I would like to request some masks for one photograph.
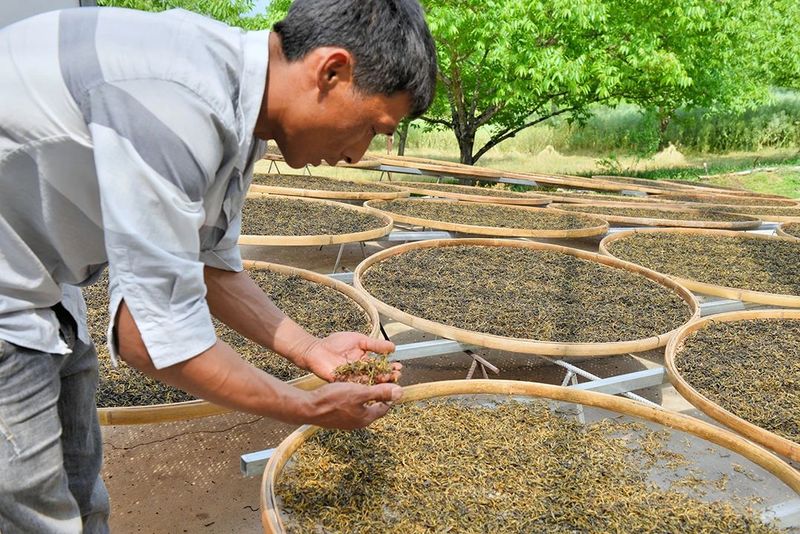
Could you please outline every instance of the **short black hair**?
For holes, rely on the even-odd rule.
[[[283,51],[289,61],[300,60],[316,48],[327,46],[342,47],[354,56],[354,85],[363,92],[390,96],[398,92],[408,92],[411,98],[411,117],[419,117],[431,106],[435,93],[437,67],[435,45],[418,0],[294,0],[286,17],[274,25],[273,30],[281,36]]]

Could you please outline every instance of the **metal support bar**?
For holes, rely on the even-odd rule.
[[[267,463],[275,450],[274,448],[264,450],[240,455],[240,470],[243,476],[250,477],[260,476],[265,469]]]
[[[543,358],[570,371],[577,375],[578,375],[593,381],[601,380],[599,377],[569,363],[562,360],[551,360],[548,358]],[[622,392],[623,395],[631,399],[655,408],[662,409],[661,406],[633,393],[627,392]],[[624,374],[619,376],[625,376]]]
[[[343,253],[345,245],[343,242],[340,246],[332,273],[336,273],[339,267]]]
[[[454,237],[453,233],[442,231],[426,231],[422,232],[408,231],[394,231],[379,240],[383,240],[392,242],[397,241],[420,241],[434,239],[449,239]]]
[[[461,352],[479,348],[473,345],[463,344],[455,341],[443,339],[419,342],[400,345],[396,347],[396,351],[389,356],[389,361],[401,361],[436,356]]]
[[[666,372],[664,367],[657,367],[659,368],[650,369],[583,383],[572,386],[575,389],[611,394],[621,394],[663,384],[666,379]]]

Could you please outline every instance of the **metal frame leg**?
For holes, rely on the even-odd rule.
[[[332,273],[336,273],[340,265],[345,245],[344,243],[340,245],[339,249],[335,263]]]

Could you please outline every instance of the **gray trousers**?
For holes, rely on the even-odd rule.
[[[91,534],[108,532],[109,500],[105,486],[99,475],[102,461],[102,442],[95,404],[95,394],[98,378],[97,355],[93,345],[87,345],[76,339],[74,321],[63,319],[61,335],[73,351],[67,355],[57,355],[30,350],[0,340],[0,534],[12,534],[22,532],[49,533],[83,533]]]

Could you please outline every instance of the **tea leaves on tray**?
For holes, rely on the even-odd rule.
[[[800,270],[797,265],[800,254],[800,243],[779,239],[761,239],[744,234],[734,237],[722,234],[682,234],[666,232],[641,232],[624,237],[609,243],[608,250],[615,257],[638,264],[661,273],[708,284],[777,294],[800,295]]]
[[[492,187],[483,187],[427,182],[397,182],[397,185],[413,189],[419,189],[443,192],[448,193],[454,193],[479,196],[506,198],[511,198],[530,199],[530,195],[525,194]],[[425,194],[423,193],[413,193],[416,194]]]
[[[363,275],[362,282],[365,289],[379,300],[411,315],[462,329],[515,338],[563,342],[614,342],[640,339],[666,333],[680,326],[691,316],[689,307],[675,292],[641,275],[556,252],[521,248],[482,246],[450,246],[413,250],[390,257],[370,267]]]
[[[800,222],[796,223],[785,223],[780,227],[783,231],[791,236],[795,237],[800,238]]]
[[[682,377],[695,389],[708,399],[748,422],[800,444],[800,320],[759,319],[724,322],[711,322],[685,339],[675,359],[675,363]]]
[[[343,294],[331,288],[294,276],[263,270],[250,270],[249,274],[256,282],[285,313],[314,335],[325,336],[338,331],[357,331],[367,334],[373,329],[368,317],[359,305]],[[117,369],[113,367],[106,348],[106,329],[108,325],[108,279],[106,273],[98,282],[83,289],[88,309],[89,329],[98,351],[100,366],[100,381],[97,394],[98,407],[147,405],[180,402],[195,399],[191,395],[171,386],[158,382],[122,362]],[[215,319],[214,324],[218,338],[227,343],[253,365],[283,380],[290,380],[308,374],[286,359],[245,338]]]
[[[384,218],[352,209],[343,204],[339,206],[334,204],[290,198],[269,196],[262,198],[252,198],[245,201],[242,213],[242,235],[288,236],[336,235],[362,232],[386,227],[388,223]]]
[[[605,419],[586,425],[552,412],[546,402],[502,402],[492,406],[469,404],[463,401],[431,401],[397,406],[367,429],[355,431],[320,430],[300,447],[285,466],[274,488],[288,532],[364,533],[485,532],[547,533],[670,532],[778,532],[762,523],[754,512],[723,501],[701,500],[703,479],[680,477],[671,465],[689,461],[663,446],[668,437],[639,423]],[[656,482],[648,476],[655,471],[675,474],[671,481]]]
[[[392,201],[371,202],[370,206],[394,214],[434,221],[465,225],[533,230],[566,230],[601,226],[605,221],[594,219],[556,212],[542,208],[533,208],[529,209],[491,204],[464,202],[431,201],[424,199],[400,199]]]
[[[672,210],[644,207],[620,207],[577,204],[553,206],[559,209],[601,215],[634,218],[641,218],[684,221],[707,221],[730,222],[743,221],[748,219],[736,215],[704,209],[696,210]]]
[[[254,175],[252,183],[267,186],[298,189],[344,192],[385,192],[394,193],[398,190],[392,187],[371,182],[343,180],[316,176],[294,175],[266,174]]]
[[[688,202],[710,204],[725,206],[747,206],[751,207],[756,206],[789,206],[796,205],[791,200],[785,199],[756,198],[752,197],[719,196],[713,195],[703,196],[672,194],[662,196],[666,200],[681,202]]]

